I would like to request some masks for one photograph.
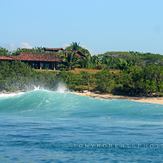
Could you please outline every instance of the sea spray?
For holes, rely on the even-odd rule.
[[[65,84],[61,82],[59,83],[58,83],[56,91],[59,93],[64,93],[69,91]]]
[[[42,86],[38,85],[34,85],[26,86],[26,87],[22,92],[22,90],[14,92],[1,92],[0,94],[0,98],[8,98],[16,96],[20,96],[26,93],[32,92],[35,91],[47,92],[51,92],[52,94],[52,92],[56,93],[54,92],[60,93],[64,93],[69,92],[69,90],[63,82],[59,82],[56,86],[54,90],[53,88],[52,90],[47,88],[45,88]]]
[[[60,93],[64,93],[69,92],[69,90],[66,85],[66,84],[62,82],[58,82],[60,83],[57,83],[54,89],[45,88],[45,87],[39,85],[37,86],[34,85],[31,90],[30,88],[28,91],[39,91],[37,90],[47,91]]]
[[[40,90],[41,87],[39,86],[34,86],[34,91]]]

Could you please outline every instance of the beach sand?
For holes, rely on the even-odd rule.
[[[158,104],[162,104],[163,106],[163,97],[134,97],[124,96],[120,96],[109,94],[100,94],[92,92],[86,91],[88,92],[82,92],[84,93],[79,92],[75,92],[76,95],[87,96],[93,97],[95,98],[110,99],[125,99],[138,102],[149,103]]]

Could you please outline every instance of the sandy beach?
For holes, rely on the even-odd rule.
[[[163,106],[163,97],[134,97],[124,96],[120,96],[109,94],[100,94],[92,92],[87,91],[85,92],[75,92],[75,94],[83,96],[89,96],[95,98],[110,99],[125,99],[138,102],[149,103],[158,104],[162,104]]]

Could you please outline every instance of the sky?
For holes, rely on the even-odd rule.
[[[162,21],[163,13],[163,0],[0,0],[0,46],[2,46],[12,50],[18,47],[30,48],[39,46],[50,47],[64,47],[68,45],[72,42],[79,42],[81,46],[85,47],[94,54],[102,53],[108,51],[134,51],[160,53],[163,54],[163,19]]]

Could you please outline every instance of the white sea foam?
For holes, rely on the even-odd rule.
[[[18,92],[16,93],[0,93],[0,98],[6,98],[10,97],[19,96],[25,93],[23,92]]]
[[[43,89],[39,86],[34,86],[34,89],[32,90],[30,90],[22,92],[15,92],[9,93],[11,92],[4,92],[0,93],[0,98],[8,98],[12,97],[19,96],[28,92],[40,90],[41,90]]]

